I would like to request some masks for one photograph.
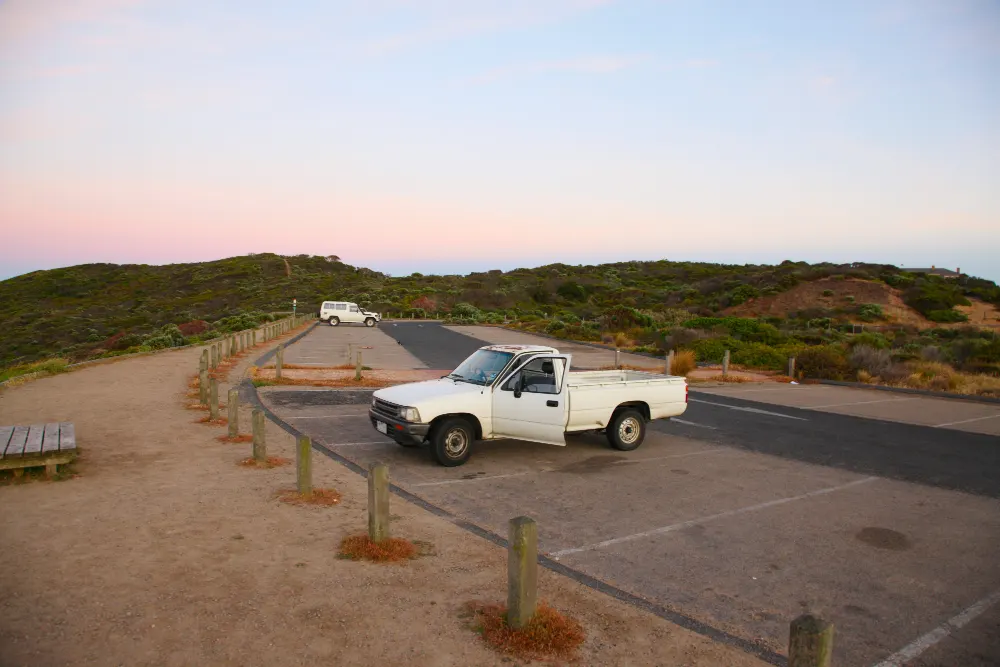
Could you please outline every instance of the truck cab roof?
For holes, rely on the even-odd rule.
[[[528,345],[504,344],[487,345],[480,349],[501,352],[505,352],[514,354],[531,353],[558,353],[557,349],[548,346]]]

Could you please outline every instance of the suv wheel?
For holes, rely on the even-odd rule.
[[[331,317],[327,323],[331,326],[337,326],[341,323],[338,317]]]
[[[371,327],[375,326],[375,319],[370,317],[365,320],[365,324],[367,327]]]

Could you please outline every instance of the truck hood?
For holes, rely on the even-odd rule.
[[[446,402],[448,398],[457,395],[479,394],[490,388],[482,386],[440,378],[433,380],[405,384],[378,390],[373,393],[375,397],[401,406],[414,407],[421,411],[426,409],[438,402]]]

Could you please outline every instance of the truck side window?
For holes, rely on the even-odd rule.
[[[335,306],[336,310],[346,310],[347,308],[346,304],[344,303],[337,303]]]
[[[353,304],[351,304],[349,309],[351,313],[352,312],[358,312],[358,306]]]
[[[524,391],[534,393],[558,394],[560,389],[557,383],[554,359],[540,358],[530,362],[504,384],[502,391],[513,391],[519,377],[523,374],[526,378]]]

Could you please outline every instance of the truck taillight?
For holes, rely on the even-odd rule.
[[[688,386],[685,382],[685,402],[687,405],[688,401]]]

